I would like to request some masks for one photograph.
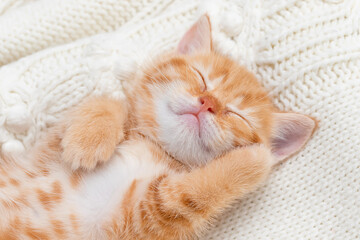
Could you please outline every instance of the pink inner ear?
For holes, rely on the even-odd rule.
[[[211,27],[209,19],[207,15],[203,15],[186,33],[181,40],[178,46],[177,51],[182,54],[192,54],[196,52],[208,52],[212,50],[211,29]]]
[[[271,141],[273,154],[279,162],[280,161],[286,158],[299,150],[307,141],[310,137],[313,131],[315,126],[315,122],[310,118],[304,115],[291,113],[275,113],[275,128],[273,136]]]

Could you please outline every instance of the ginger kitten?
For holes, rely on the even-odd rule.
[[[272,166],[296,152],[304,145],[313,132],[316,123],[310,118],[301,114],[279,112],[272,104],[266,92],[251,73],[231,60],[212,51],[211,27],[207,16],[203,16],[183,37],[174,53],[160,58],[144,72],[125,102],[102,97],[87,100],[73,110],[69,116],[49,133],[47,139],[26,156],[14,159],[2,155],[0,171],[0,239],[194,239],[205,230],[209,222],[216,217],[235,200],[256,189],[267,178]]]

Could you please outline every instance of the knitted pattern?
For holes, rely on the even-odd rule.
[[[106,94],[121,98],[123,89],[144,64],[151,64],[150,58],[174,48],[182,35],[202,13],[208,12],[212,23],[215,49],[249,68],[269,91],[276,106],[283,110],[308,114],[319,120],[319,127],[310,141],[302,151],[274,169],[267,183],[244,199],[239,201],[216,221],[204,239],[360,239],[360,179],[360,13],[360,1],[356,0],[194,0],[136,0],[132,1],[96,0],[31,0],[3,0],[0,4],[0,95],[0,150],[7,153],[22,151],[31,147],[44,131],[58,120],[66,110],[77,104],[87,96]]]

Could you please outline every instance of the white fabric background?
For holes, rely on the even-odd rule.
[[[3,152],[21,151],[32,146],[38,137],[61,116],[63,112],[90,94],[109,94],[121,98],[123,86],[141,64],[146,64],[150,57],[173,48],[184,32],[204,11],[209,13],[213,26],[213,36],[216,50],[233,58],[253,71],[271,94],[275,103],[280,109],[309,114],[319,120],[319,128],[305,148],[298,154],[276,168],[267,183],[257,191],[237,203],[216,222],[204,239],[360,239],[360,78],[360,0],[224,0],[220,1],[166,0],[137,0],[133,1],[97,0],[1,0],[0,5],[0,90],[0,144]]]

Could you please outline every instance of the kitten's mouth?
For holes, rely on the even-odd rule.
[[[187,128],[195,133],[201,138],[200,132],[200,120],[198,116],[198,115],[190,113],[187,113],[179,115],[180,116],[183,123]]]
[[[187,134],[191,134],[192,135],[198,139],[198,142],[206,152],[211,152],[211,150],[206,143],[206,140],[203,135],[204,131],[209,132],[204,128],[211,127],[206,124],[205,125],[206,112],[201,112],[199,107],[189,106],[185,106],[179,109],[175,109],[169,105],[168,106],[169,110],[174,114],[175,114],[183,127],[185,127]]]
[[[186,128],[195,133],[200,137],[200,120],[198,114],[198,108],[189,106],[185,106],[180,109],[174,109],[171,104],[166,105],[170,111],[178,117],[182,124],[186,126]]]

